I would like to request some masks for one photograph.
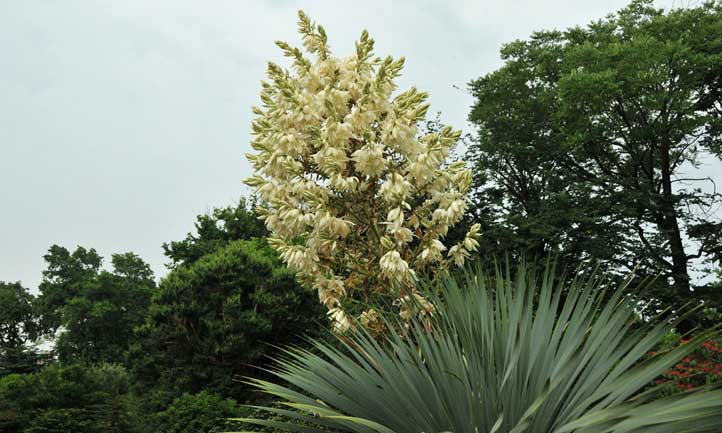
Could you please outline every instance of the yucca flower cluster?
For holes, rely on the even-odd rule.
[[[367,306],[382,300],[397,306],[402,315],[410,315],[411,299],[420,314],[430,314],[434,308],[414,289],[420,272],[432,275],[446,272],[451,263],[459,267],[478,246],[479,225],[473,226],[462,241],[449,248],[442,242],[450,228],[462,219],[467,206],[466,195],[472,177],[462,162],[448,164],[447,160],[461,133],[448,127],[421,136],[419,126],[428,112],[427,94],[414,88],[396,94],[394,79],[400,75],[405,59],[375,58],[373,52],[374,42],[364,30],[353,55],[344,58],[332,57],[323,27],[312,22],[303,12],[299,12],[299,28],[305,50],[314,60],[304,57],[304,52],[283,42],[276,43],[292,61],[291,71],[269,62],[268,73],[270,81],[262,83],[261,107],[254,107],[256,118],[252,125],[254,154],[247,154],[256,174],[245,182],[256,191],[262,202],[259,211],[272,235],[270,241],[287,264],[297,271],[302,282],[317,289],[320,301],[328,308],[335,331],[344,332],[359,322],[372,327],[379,316]]]

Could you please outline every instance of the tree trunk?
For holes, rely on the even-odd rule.
[[[670,151],[669,144],[665,139],[660,148],[660,156],[662,184],[662,194],[658,210],[660,214],[658,220],[658,229],[663,233],[670,245],[671,265],[671,269],[676,295],[684,302],[690,297],[690,281],[688,273],[688,259],[684,248],[675,207],[675,201],[673,196],[670,163]]]

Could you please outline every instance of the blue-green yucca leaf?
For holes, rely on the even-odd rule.
[[[364,433],[434,433],[443,432],[466,433],[608,433],[719,432],[722,428],[722,390],[710,387],[656,400],[651,392],[640,392],[654,379],[718,331],[703,332],[685,345],[647,360],[642,358],[675,324],[663,317],[648,323],[641,322],[628,288],[629,281],[616,288],[598,274],[578,275],[570,280],[554,279],[551,265],[539,278],[522,265],[514,277],[506,270],[490,277],[473,267],[434,284],[422,284],[437,309],[430,323],[413,321],[406,327],[395,318],[389,318],[389,329],[405,329],[400,333],[392,333],[379,342],[362,329],[340,338],[337,346],[314,340],[312,351],[297,348],[285,349],[272,372],[283,385],[255,379],[247,382],[265,392],[282,398],[284,408],[266,408],[280,420],[245,420],[254,424],[307,433],[333,430]]]

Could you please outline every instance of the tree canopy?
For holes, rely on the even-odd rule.
[[[164,253],[170,260],[170,268],[183,264],[190,264],[234,240],[258,238],[264,237],[267,233],[265,226],[255,211],[254,206],[255,201],[241,198],[237,205],[215,208],[209,213],[199,215],[196,220],[195,227],[195,233],[188,233],[185,239],[178,241],[173,241],[163,244]]]
[[[54,244],[45,256],[47,267],[43,274],[38,301],[38,311],[46,333],[52,334],[58,332],[56,348],[61,360],[74,359],[89,362],[124,362],[125,354],[133,338],[134,328],[144,322],[146,310],[155,286],[153,274],[148,264],[134,253],[114,254],[111,259],[112,269],[108,271],[101,268],[102,258],[95,250],[79,247],[72,253],[63,247]]]
[[[19,282],[13,283],[0,282],[0,376],[13,373],[33,372],[37,367],[38,356],[30,346],[38,335],[38,322],[33,310],[33,303],[35,299]]]
[[[711,212],[720,202],[720,196],[696,170],[702,158],[722,155],[722,100],[719,89],[722,82],[722,5],[710,2],[691,8],[666,11],[654,8],[650,0],[634,0],[628,7],[602,20],[563,31],[540,31],[527,40],[511,42],[502,49],[503,67],[470,83],[476,101],[469,118],[479,128],[479,140],[471,146],[469,155],[476,165],[477,202],[493,203],[491,211],[478,216],[502,233],[503,246],[521,246],[536,255],[557,252],[568,265],[589,259],[602,260],[611,269],[628,271],[639,267],[648,274],[663,274],[653,297],[666,305],[679,305],[702,294],[691,290],[690,271],[697,259],[714,258],[719,246],[720,221]],[[707,292],[705,300],[719,302],[719,295]]]
[[[273,344],[287,344],[300,339],[305,334],[311,334],[325,322],[314,295],[297,284],[292,273],[284,267],[273,250],[262,240],[241,240],[233,241],[189,265],[178,266],[161,282],[151,301],[146,322],[139,330],[141,340],[133,355],[137,363],[135,372],[150,385],[158,381],[172,389],[196,392],[206,389],[244,399],[243,386],[234,380],[255,370],[253,366],[261,363]]]

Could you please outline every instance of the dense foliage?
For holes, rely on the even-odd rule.
[[[195,225],[195,233],[188,233],[185,239],[164,244],[163,248],[166,256],[171,260],[170,266],[189,265],[206,255],[211,253],[233,241],[265,237],[267,232],[263,223],[259,220],[258,215],[250,208],[254,205],[244,198],[241,198],[237,205],[214,209],[211,213],[198,216]]]
[[[215,209],[211,214],[198,216],[195,232],[164,246],[172,266],[170,273],[157,284],[148,265],[133,253],[112,255],[110,271],[103,268],[103,259],[95,250],[78,247],[73,251],[54,244],[45,256],[46,266],[37,299],[18,283],[0,283],[0,431],[9,433],[32,432],[82,433],[99,431],[137,433],[153,432],[192,433],[228,427],[222,419],[240,415],[238,404],[260,398],[237,380],[246,375],[258,375],[276,346],[299,343],[303,335],[317,335],[323,327],[324,315],[313,294],[302,288],[262,237],[266,229],[244,199],[238,205]],[[55,343],[50,356],[37,352],[41,334]]]
[[[313,334],[323,320],[323,315],[313,296],[295,282],[292,272],[283,267],[275,252],[262,240],[234,240],[189,265],[178,266],[162,281],[151,302],[145,324],[136,330],[140,341],[131,353],[138,382],[148,386],[159,385],[180,392],[198,392],[207,390],[244,400],[246,392],[237,379],[258,371],[256,367],[265,362],[264,357],[273,345],[297,343],[305,333]]]
[[[144,322],[149,300],[156,283],[149,266],[133,253],[112,255],[112,271],[101,270],[102,258],[95,250],[79,247],[71,253],[64,247],[53,245],[46,256],[47,270],[43,272],[44,278],[40,285],[40,294],[38,300],[38,312],[46,333],[59,333],[55,344],[58,355],[62,361],[74,360],[88,362],[123,362],[125,354],[134,337],[134,328]]]
[[[649,0],[636,0],[620,12],[584,27],[534,33],[530,39],[511,42],[501,50],[504,66],[470,84],[476,101],[469,119],[479,127],[478,141],[470,147],[470,156],[475,162],[476,210],[483,226],[495,234],[485,247],[491,250],[524,249],[537,256],[556,251],[564,262],[573,266],[587,259],[602,260],[610,271],[627,272],[635,267],[650,274],[663,273],[653,297],[663,305],[681,305],[693,297],[717,304],[722,300],[720,292],[692,286],[690,274],[696,259],[719,260],[721,223],[712,211],[722,202],[710,179],[695,173],[699,163],[705,158],[722,155],[722,10],[722,3],[709,2],[690,8],[666,12],[654,8]]]
[[[33,310],[34,297],[19,283],[8,283],[0,281],[0,377],[7,374],[32,372],[37,368],[38,356],[31,346],[38,333],[38,322]]]
[[[184,394],[173,401],[168,408],[156,414],[153,421],[153,431],[157,433],[192,433],[222,431],[227,431],[232,428],[237,427],[237,423],[232,423],[229,419],[236,418],[243,413],[241,409],[234,400],[222,398],[206,391],[195,394]]]
[[[11,433],[61,433],[131,432],[134,420],[131,401],[128,394],[130,385],[128,375],[124,368],[118,365],[102,364],[95,366],[74,364],[66,366],[51,365],[35,373],[22,375],[14,374],[0,379],[0,431]]]

